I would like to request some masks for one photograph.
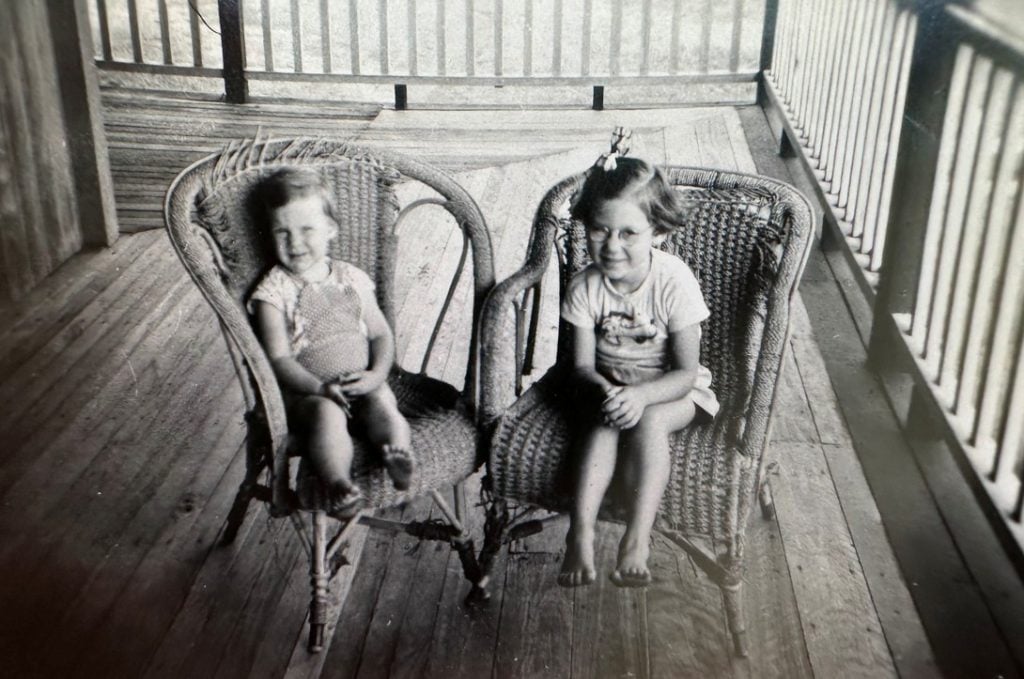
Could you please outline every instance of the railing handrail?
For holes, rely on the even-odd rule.
[[[764,30],[751,37],[742,32],[762,9],[763,0],[734,0],[729,4],[731,25],[721,41],[713,41],[712,23],[723,19],[711,13],[693,14],[702,8],[676,0],[663,18],[655,17],[651,0],[642,0],[638,31],[623,30],[619,0],[583,0],[585,12],[569,11],[567,0],[554,0],[539,6],[494,0],[493,15],[486,22],[476,15],[476,0],[466,0],[464,5],[446,0],[410,0],[401,13],[388,3],[351,1],[343,6],[321,0],[294,0],[272,6],[267,0],[218,0],[219,27],[211,25],[215,17],[199,17],[198,10],[190,3],[188,32],[178,32],[191,41],[191,55],[186,41],[171,48],[167,0],[159,1],[159,39],[141,30],[144,6],[136,0],[127,0],[127,17],[114,17],[110,0],[94,0],[98,24],[97,66],[109,70],[224,78],[229,101],[243,101],[247,80],[369,84],[527,85],[531,86],[720,83],[753,83],[759,75]],[[199,19],[219,36],[223,68],[219,68],[199,27]],[[493,49],[478,50],[481,34],[493,33]],[[271,18],[282,21],[281,31],[272,31]],[[690,42],[683,39],[685,30],[698,32]],[[124,39],[112,46],[112,30]],[[203,46],[207,47],[207,63],[203,63]],[[299,26],[310,26],[307,36]]]

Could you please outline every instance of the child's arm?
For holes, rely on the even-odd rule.
[[[575,375],[578,380],[586,385],[591,385],[600,389],[603,394],[607,395],[610,390],[614,388],[613,384],[596,370],[596,335],[592,327],[573,325],[573,351]]]
[[[367,370],[350,374],[339,381],[345,394],[351,396],[365,395],[380,387],[386,380],[394,361],[395,351],[395,343],[393,334],[379,307],[375,303],[366,305],[364,317],[369,336],[371,364]]]
[[[280,384],[294,392],[315,395],[327,396],[340,404],[345,401],[340,387],[336,384],[324,382],[300,365],[292,353],[284,313],[276,307],[266,302],[258,300],[254,303],[256,323],[264,349]]]
[[[668,342],[673,369],[650,381],[622,387],[614,388],[602,406],[607,422],[620,429],[627,429],[636,425],[648,406],[676,400],[685,396],[694,386],[699,365],[700,337],[700,327],[698,323],[669,334]]]

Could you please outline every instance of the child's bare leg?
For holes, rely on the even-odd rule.
[[[407,420],[399,411],[397,401],[389,387],[385,384],[365,396],[361,408],[368,439],[383,451],[385,465],[397,489],[406,490],[409,486],[415,467],[415,460],[411,444],[411,430]]]
[[[671,465],[668,435],[685,427],[694,419],[695,407],[691,398],[685,397],[676,401],[647,407],[638,425],[622,434],[625,475],[631,485],[627,489],[633,498],[626,530],[620,543],[617,570],[611,575],[614,583],[621,586],[644,586],[651,580],[648,566],[651,532],[669,476]]]
[[[328,487],[330,512],[338,518],[348,518],[356,513],[363,501],[362,495],[351,481],[351,468],[353,456],[353,445],[347,427],[347,417],[343,410],[333,401],[325,397],[311,396],[302,400],[297,406],[296,414],[304,429],[308,457],[317,473]]]
[[[617,454],[619,431],[599,423],[587,435],[582,444],[581,465],[577,483],[574,506],[570,516],[570,527],[566,537],[567,552],[558,578],[559,584],[566,587],[590,584],[595,580],[594,550],[595,528],[600,506],[614,473]]]
[[[303,399],[297,406],[297,413],[305,431],[308,456],[316,471],[325,482],[348,489],[352,486],[350,476],[353,453],[353,446],[347,427],[347,418],[343,410],[330,399],[317,396],[310,396]]]

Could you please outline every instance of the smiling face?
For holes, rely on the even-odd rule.
[[[603,201],[594,209],[586,229],[588,252],[595,264],[614,287],[622,292],[630,292],[640,286],[650,270],[652,248],[661,242],[664,236],[656,235],[644,211],[632,200],[622,198]]]
[[[311,194],[292,200],[271,212],[271,223],[276,253],[281,264],[294,274],[307,275],[314,273],[319,265],[326,265],[329,243],[337,234],[337,227],[334,222],[326,213],[322,196]]]

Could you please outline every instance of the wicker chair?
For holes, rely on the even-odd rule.
[[[357,523],[451,543],[460,555],[467,579],[476,584],[480,580],[473,543],[463,528],[465,501],[460,482],[479,467],[474,409],[475,362],[470,359],[465,386],[461,391],[444,382],[395,368],[388,381],[412,427],[418,467],[409,491],[395,491],[377,456],[357,441],[352,476],[366,496],[368,509],[397,505],[423,492],[430,493],[448,521],[402,523],[364,514],[340,525],[329,540],[324,487],[304,462],[300,462],[294,482],[289,457],[302,454],[290,440],[282,397],[275,376],[251,326],[244,304],[254,285],[273,262],[273,251],[265,221],[253,207],[253,186],[271,170],[285,165],[316,168],[335,191],[341,234],[333,241],[331,256],[358,265],[375,280],[380,306],[394,328],[393,280],[398,224],[419,205],[430,203],[444,206],[464,233],[463,257],[434,331],[441,325],[468,253],[472,254],[473,325],[469,356],[475,356],[477,315],[494,280],[491,246],[482,215],[471,197],[449,177],[419,162],[398,155],[325,140],[239,142],[190,166],[175,179],[166,196],[165,217],[171,241],[188,271],[216,313],[242,385],[248,428],[246,473],[228,517],[223,541],[232,542],[252,499],[270,502],[272,515],[290,517],[311,560],[310,651],[321,650],[325,626],[328,581],[345,556],[342,551]],[[437,197],[420,199],[400,211],[395,192],[398,182],[416,180],[436,191]],[[436,490],[456,482],[454,511]],[[260,483],[266,469],[269,483]]]
[[[793,188],[777,181],[745,174],[666,166],[667,177],[691,208],[690,228],[675,231],[662,248],[683,258],[697,275],[712,316],[703,324],[701,359],[711,370],[722,410],[713,423],[689,428],[673,436],[671,475],[655,528],[685,550],[723,590],[728,621],[736,652],[747,654],[741,602],[741,569],[744,546],[744,528],[755,492],[761,490],[763,512],[771,516],[770,493],[763,482],[763,455],[768,437],[770,415],[788,336],[790,304],[810,250],[812,229],[808,204]],[[479,562],[487,572],[498,548],[515,537],[540,530],[543,522],[528,519],[530,508],[566,511],[574,493],[567,455],[574,425],[565,406],[574,399],[565,376],[572,357],[563,320],[555,365],[508,407],[512,399],[507,336],[516,337],[515,365],[530,367],[541,284],[555,245],[558,253],[561,294],[570,278],[588,263],[583,225],[568,216],[568,203],[584,182],[585,172],[562,181],[548,192],[537,211],[526,262],[522,269],[497,286],[486,301],[481,323],[481,412],[484,423],[490,423],[488,482],[492,495]],[[605,502],[602,519],[622,519],[612,500]],[[533,299],[532,319],[527,320],[528,293]],[[514,330],[510,308],[516,310]],[[512,503],[525,511],[510,511]]]

